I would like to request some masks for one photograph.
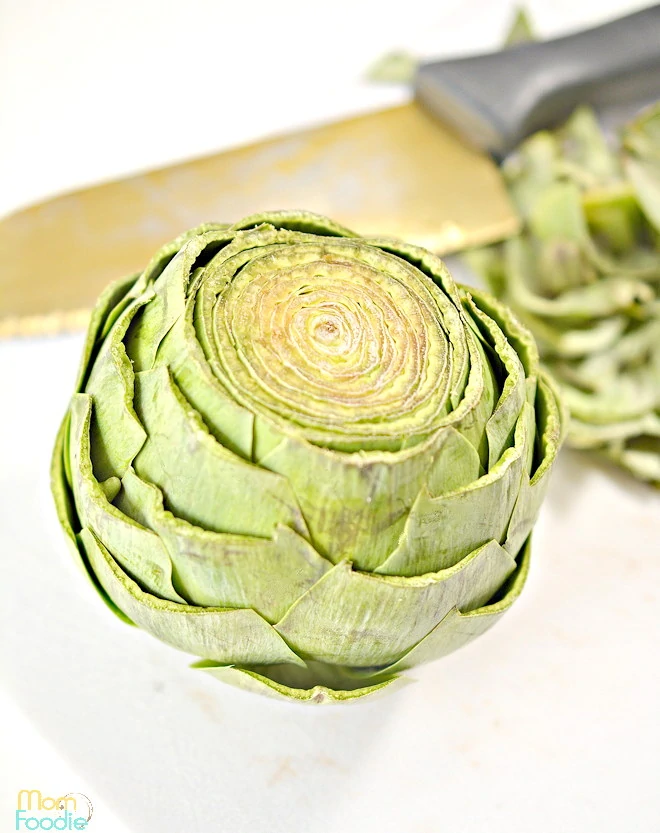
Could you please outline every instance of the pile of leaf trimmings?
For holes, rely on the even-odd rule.
[[[523,221],[522,234],[504,243],[468,254],[471,265],[486,278],[492,290],[511,306],[536,337],[544,361],[559,382],[572,416],[568,442],[577,448],[598,450],[643,480],[660,483],[660,105],[654,105],[625,127],[618,149],[611,149],[592,111],[580,107],[560,130],[534,134],[502,165],[506,182]]]

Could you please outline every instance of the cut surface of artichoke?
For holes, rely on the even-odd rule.
[[[437,256],[397,241],[360,238],[325,218],[303,212],[272,212],[232,225],[207,225],[191,231],[161,249],[143,271],[104,291],[92,316],[76,389],[56,442],[51,478],[59,517],[73,553],[111,610],[172,646],[201,658],[197,666],[232,684],[280,698],[312,703],[351,701],[398,686],[404,670],[452,651],[491,627],[520,593],[528,570],[530,535],[563,434],[563,414],[555,389],[539,369],[535,342],[506,307],[487,295],[457,286]]]

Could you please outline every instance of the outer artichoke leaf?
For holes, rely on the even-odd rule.
[[[302,210],[280,210],[253,214],[230,227],[234,230],[244,230],[259,227],[265,225],[271,225],[281,229],[287,229],[308,234],[352,238],[359,237],[356,233],[334,222],[325,216]]]
[[[123,621],[128,624],[133,624],[129,618],[119,610],[106,593],[88,564],[84,549],[79,543],[78,537],[73,529],[80,529],[80,524],[74,502],[74,497],[66,477],[63,464],[66,452],[66,445],[65,441],[69,428],[69,411],[61,425],[56,438],[51,465],[51,487],[58,519],[63,530],[68,548],[74,559],[75,563],[96,590],[106,605]]]
[[[113,503],[121,488],[121,480],[115,476],[111,476],[110,478],[100,482],[97,481],[108,503]]]
[[[411,576],[452,567],[474,550],[490,541],[503,541],[521,486],[522,478],[529,456],[529,447],[533,442],[533,411],[526,401],[516,424],[514,446],[506,450],[501,458],[491,471],[469,485],[447,494],[436,497],[431,496],[426,488],[422,490],[409,515],[398,546],[377,570],[380,574]]]
[[[162,367],[136,374],[135,408],[147,432],[147,440],[134,462],[135,471],[141,478],[158,486],[164,494],[168,508],[178,516],[198,526],[215,531],[270,537],[278,524],[287,525],[306,536],[305,522],[290,486],[284,478],[255,466],[222,447],[208,431],[199,416],[186,401],[172,380],[166,368]],[[259,495],[258,502],[251,499],[252,495]]]
[[[251,460],[253,455],[253,414],[233,400],[210,368],[197,339],[192,320],[195,298],[188,300],[187,312],[177,321],[162,342],[158,354],[157,363],[168,366],[177,386],[191,406],[199,413],[208,429],[220,444],[246,459]]]
[[[117,309],[122,309],[124,300],[137,279],[138,273],[115,281],[108,285],[99,297],[91,314],[75,387],[75,392],[80,392],[84,386],[90,367],[95,357],[97,348],[109,321],[113,321]]]
[[[472,444],[452,426],[440,430],[438,437],[441,442],[436,453],[434,463],[429,472],[426,483],[426,487],[430,495],[438,496],[464,488],[475,482],[485,473],[482,467],[478,453]]]
[[[201,662],[193,665],[192,668],[199,668],[224,682],[248,691],[291,702],[298,702],[322,705],[345,703],[361,700],[366,697],[374,697],[387,690],[388,693],[404,686],[411,681],[403,677],[391,676],[377,683],[353,689],[334,689],[319,684],[307,689],[285,685],[251,669]]]
[[[492,469],[501,457],[505,449],[510,447],[513,439],[514,429],[524,402],[526,401],[526,390],[523,366],[515,351],[498,324],[476,306],[469,295],[464,302],[473,318],[478,324],[501,363],[506,373],[499,399],[486,426],[489,451],[488,470]]]
[[[121,315],[100,349],[85,388],[86,393],[92,395],[94,402],[93,418],[90,425],[92,461],[96,477],[101,481],[113,476],[122,476],[145,441],[146,434],[136,415],[133,405],[134,385],[134,375],[131,362],[126,353],[122,340],[133,318],[140,308],[150,300],[151,294],[150,289],[139,299],[134,301]]]
[[[255,457],[260,466],[284,476],[296,494],[313,543],[321,553],[335,563],[345,557],[349,558],[361,569],[369,570],[378,566],[394,548],[404,527],[407,515],[428,475],[429,468],[445,444],[445,428],[427,441],[398,453],[378,452],[347,454],[317,447],[300,438],[281,433],[267,420],[257,416],[255,423]]]
[[[118,506],[155,531],[167,547],[174,567],[177,588],[188,601],[195,605],[254,609],[270,623],[280,620],[296,599],[310,588],[332,565],[318,554],[305,539],[287,527],[277,526],[272,539],[209,532],[175,517],[163,508],[163,496],[158,488],[142,480],[130,469],[122,480],[122,491],[117,501]]]
[[[562,441],[567,421],[556,391],[544,374],[539,377],[536,413],[538,451],[536,468],[531,472],[528,466],[524,468],[520,491],[513,510],[503,547],[516,559],[521,547],[528,538],[539,512],[548,487],[550,470]]]
[[[243,664],[297,663],[302,662],[272,627],[253,610],[238,609],[202,608],[163,600],[144,592],[120,567],[103,545],[89,529],[83,529],[80,536],[92,568],[107,593],[116,605],[137,625],[168,644],[183,651],[224,664],[238,663]]]
[[[488,440],[486,428],[499,395],[499,389],[487,356],[478,336],[469,327],[466,331],[469,357],[469,370],[468,379],[463,398],[458,406],[443,421],[443,425],[453,425],[477,450],[482,468],[488,470]]]
[[[531,551],[529,538],[519,557],[516,570],[511,576],[501,596],[495,601],[468,612],[462,612],[456,607],[452,608],[431,632],[413,647],[395,663],[379,670],[381,674],[395,674],[418,665],[440,658],[462,647],[492,627],[510,607],[520,594],[527,578]]]
[[[109,502],[102,488],[94,476],[90,456],[90,424],[92,412],[92,398],[85,394],[76,394],[71,402],[70,450],[73,475],[73,491],[82,526],[89,527],[129,575],[139,582],[140,586],[151,594],[173,601],[184,601],[172,586],[172,566],[169,555],[159,536],[125,515]]]
[[[152,369],[161,342],[174,323],[184,314],[187,294],[196,261],[209,250],[213,251],[224,246],[232,239],[232,235],[223,229],[213,229],[188,240],[167,264],[153,284],[153,296],[149,304],[135,320],[126,341],[126,350],[132,361],[136,372]]]
[[[156,281],[173,258],[189,240],[209,232],[221,233],[228,228],[228,224],[205,223],[186,231],[164,245],[156,252],[140,275],[130,294],[136,297],[142,293]]]
[[[447,570],[410,578],[355,572],[349,562],[340,562],[299,599],[275,628],[299,654],[332,664],[362,667],[384,665],[395,661],[434,628],[453,606],[468,610],[481,606],[492,597],[515,568],[515,561],[494,541],[490,541]]]
[[[522,327],[518,318],[511,309],[486,292],[470,287],[462,287],[462,298],[469,296],[474,304],[496,322],[505,334],[508,341],[513,347],[524,368],[525,375],[528,379],[535,379],[539,366],[539,355],[536,343],[531,333]],[[528,401],[532,404],[534,400],[535,389]]]

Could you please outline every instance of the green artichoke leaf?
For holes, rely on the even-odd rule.
[[[486,425],[489,452],[488,469],[492,469],[501,457],[506,448],[511,446],[516,422],[527,396],[525,375],[521,360],[497,323],[478,307],[468,293],[464,302],[470,314],[491,347],[495,358],[493,364],[501,362],[506,376],[499,399]]]
[[[83,529],[80,535],[88,560],[108,596],[134,623],[173,647],[219,663],[263,664],[278,663],[302,663],[301,659],[290,649],[274,628],[252,609],[227,609],[194,606],[167,601],[143,591],[121,568],[91,530]]]
[[[504,163],[503,169],[509,190],[523,218],[522,233],[500,245],[470,253],[467,260],[499,297],[507,301],[536,338],[546,368],[555,375],[572,416],[568,440],[573,447],[597,450],[641,478],[657,483],[657,423],[660,405],[660,332],[657,328],[660,314],[660,104],[654,104],[625,128],[619,149],[612,150],[592,110],[580,107],[561,129],[534,134]]]
[[[93,418],[90,425],[91,439],[90,444],[94,471],[99,481],[114,476],[121,478],[147,438],[144,429],[137,417],[133,405],[134,374],[131,362],[126,353],[122,340],[133,318],[142,306],[149,303],[154,293],[148,289],[140,298],[132,302],[120,316],[100,348],[85,387],[85,392],[93,397],[94,403]]]
[[[549,322],[522,309],[518,309],[518,315],[522,323],[534,331],[538,345],[546,357],[557,358],[578,359],[587,355],[595,355],[616,345],[626,329],[629,320],[623,315],[613,316],[600,320],[582,322],[579,326],[574,323],[561,323],[556,319]]]
[[[497,598],[480,607],[464,612],[457,607],[452,608],[429,633],[395,663],[380,669],[380,673],[387,675],[397,674],[413,667],[442,657],[467,644],[490,629],[510,607],[522,591],[528,575],[531,549],[529,538],[519,554],[517,566]]]
[[[533,444],[533,408],[525,401],[517,422],[513,446],[506,449],[498,463],[487,473],[467,486],[439,496],[432,496],[427,489],[422,490],[407,519],[404,531],[397,547],[390,556],[376,571],[381,574],[410,576],[430,571],[450,568],[471,552],[491,540],[502,541],[520,489],[523,472],[530,458],[530,448]],[[441,538],[437,534],[438,529],[444,530]]]
[[[278,524],[289,525],[303,535],[307,535],[306,525],[290,485],[284,478],[253,465],[222,447],[208,431],[200,417],[186,401],[172,380],[166,367],[161,366],[149,371],[143,371],[135,375],[135,407],[148,438],[134,461],[135,472],[143,479],[158,486],[164,494],[168,508],[190,523],[215,531],[269,537]],[[251,494],[260,494],[258,504],[250,500]],[[175,445],[170,440],[171,436],[178,438]]]
[[[623,441],[638,438],[647,438],[660,437],[660,416],[653,412],[645,413],[637,418],[625,419],[618,422],[604,421],[600,424],[581,420],[575,416],[571,416],[571,444],[577,449],[598,449],[605,446],[608,456],[613,459],[617,456],[616,449],[618,448],[620,452],[626,450]],[[653,449],[649,448],[648,453]]]
[[[334,563],[350,556],[360,569],[373,569],[383,562],[396,546],[410,510],[427,479],[433,478],[430,470],[433,462],[442,452],[447,435],[441,431],[425,442],[394,454],[390,452],[343,453],[314,446],[298,437],[279,433],[267,420],[257,417],[255,423],[255,460],[261,466],[284,477],[299,497],[301,511],[307,523],[310,537],[317,550]],[[473,463],[462,479],[480,468],[478,454],[466,440],[465,458]]]
[[[92,413],[92,398],[85,394],[77,394],[71,403],[70,447],[71,467],[74,474],[73,491],[81,523],[92,531],[120,563],[125,571],[147,591],[170,601],[184,601],[172,586],[172,565],[167,551],[159,536],[127,517],[109,502],[103,489],[94,476],[90,454],[90,425]]]
[[[84,549],[77,534],[80,528],[73,492],[65,471],[64,461],[69,458],[68,445],[68,438],[70,419],[70,412],[67,413],[57,434],[51,466],[50,479],[57,517],[64,533],[67,547],[77,567],[97,592],[103,601],[114,614],[127,624],[132,625],[131,620],[117,607],[104,590],[88,562]]]
[[[552,464],[562,443],[568,422],[568,418],[558,392],[550,378],[541,373],[538,383],[536,409],[537,436],[535,445],[530,444],[530,449],[535,455],[523,470],[521,487],[512,512],[503,546],[510,554],[520,559],[519,553],[524,542],[528,539],[547,491]]]
[[[624,132],[623,141],[624,167],[638,197],[641,206],[649,221],[660,232],[660,104],[656,104],[644,111]]]
[[[304,538],[290,528],[281,525],[276,527],[272,539],[261,538],[212,532],[189,524],[164,509],[162,492],[154,486],[142,480],[130,469],[122,479],[122,490],[116,504],[130,516],[138,515],[141,522],[157,533],[169,552],[176,577],[177,587],[190,604],[211,607],[252,608],[271,623],[277,622],[300,595],[307,591],[332,565],[318,554]]]
[[[571,115],[557,134],[561,145],[561,159],[559,163],[559,170],[583,188],[599,187],[603,183],[617,182],[621,176],[621,168],[616,155],[610,148],[593,109],[587,106],[579,106]]]
[[[509,285],[506,293],[516,300],[526,312],[545,318],[572,319],[591,321],[595,318],[611,315],[630,308],[634,305],[647,303],[653,300],[654,294],[650,286],[644,281],[609,275],[585,286],[571,288],[552,298],[541,295],[528,284],[535,272],[533,248],[528,241],[518,236],[507,241],[504,245]]]
[[[611,460],[628,471],[636,477],[660,485],[660,434],[657,423],[655,427],[655,437],[643,433],[636,437],[628,445],[618,442],[611,442],[604,448],[604,455]]]
[[[341,562],[326,574],[291,607],[285,617],[274,627],[299,654],[332,664],[354,666],[377,666],[393,662],[428,633],[454,606],[468,610],[479,607],[490,599],[516,567],[514,559],[495,541],[489,541],[452,567],[433,573],[408,578],[355,571],[348,561]]]
[[[281,229],[312,235],[347,238],[359,238],[359,235],[327,217],[312,212],[301,210],[280,210],[252,214],[229,227],[233,230],[238,231],[263,228],[263,226],[271,226]]]
[[[136,274],[111,282],[101,294],[91,314],[78,372],[75,388],[76,392],[82,392],[91,364],[102,341],[109,322],[113,323],[118,313],[124,310],[127,297],[140,274]]]
[[[195,262],[207,251],[222,247],[231,241],[232,237],[223,229],[215,229],[193,237],[186,242],[164,267],[156,279],[151,283],[152,293],[151,301],[136,318],[126,342],[126,349],[136,372],[153,369],[158,350],[163,339],[174,324],[184,313],[189,283],[192,279]]]
[[[347,689],[337,689],[322,685],[314,685],[308,688],[287,684],[271,679],[264,674],[251,669],[205,662],[193,663],[192,667],[201,669],[224,682],[245,690],[282,700],[327,705],[348,703],[361,700],[366,697],[372,698],[386,692],[390,693],[411,682],[405,677],[392,676],[373,684]]]
[[[537,200],[557,178],[557,170],[560,160],[560,148],[556,137],[547,131],[540,131],[529,138],[510,156],[503,162],[502,171],[513,201],[523,219],[528,220]]]
[[[168,367],[177,386],[191,406],[198,412],[210,432],[221,445],[247,460],[253,460],[254,415],[233,400],[210,368],[196,339],[192,317],[194,308],[195,296],[187,302],[186,312],[173,326],[165,337],[158,352],[158,364]]]

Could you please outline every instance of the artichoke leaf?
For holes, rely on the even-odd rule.
[[[93,417],[90,425],[92,461],[96,477],[101,481],[113,476],[121,477],[133,460],[145,441],[146,435],[133,407],[134,385],[134,375],[131,362],[126,353],[122,340],[134,316],[144,304],[148,303],[153,293],[148,289],[140,298],[132,302],[121,315],[101,347],[85,387],[85,392],[93,397],[94,405]]]
[[[305,522],[290,486],[284,478],[255,466],[222,447],[207,430],[199,416],[185,400],[172,381],[167,368],[160,366],[153,370],[137,373],[135,379],[135,408],[147,432],[147,440],[134,461],[135,472],[143,479],[158,486],[164,494],[167,507],[180,517],[198,526],[215,531],[269,537],[278,523],[288,525],[303,535],[307,534]],[[259,503],[249,500],[252,494],[259,494]],[[176,445],[171,442],[170,437],[177,437]]]
[[[91,314],[82,354],[75,389],[79,393],[83,388],[89,372],[109,322],[115,323],[117,311],[123,311],[126,299],[139,276],[139,273],[116,280],[109,284],[101,294]]]
[[[409,576],[450,568],[474,550],[492,540],[503,541],[511,514],[518,496],[524,471],[527,466],[534,438],[529,429],[534,426],[533,408],[525,401],[516,425],[514,446],[507,449],[493,469],[469,485],[450,493],[434,497],[426,489],[422,490],[407,519],[405,528],[397,547],[376,572],[380,574]],[[442,529],[442,536],[437,535],[437,529]]]
[[[442,657],[464,646],[493,626],[509,608],[521,593],[527,578],[531,553],[531,542],[529,538],[520,554],[515,572],[512,573],[507,584],[498,599],[472,610],[463,613],[458,607],[453,607],[430,632],[396,662],[379,669],[379,673],[385,675],[397,674],[413,667]]]
[[[108,596],[134,623],[166,643],[180,650],[221,663],[259,664],[284,663],[302,663],[301,659],[290,649],[274,628],[254,611],[249,609],[227,609],[192,606],[164,600],[144,592],[121,568],[103,545],[89,529],[83,529],[80,535],[88,560]]]
[[[255,670],[228,665],[221,665],[205,662],[198,662],[191,667],[201,669],[224,682],[248,691],[291,702],[301,702],[325,705],[360,701],[366,697],[372,698],[386,692],[392,692],[411,682],[408,678],[394,676],[386,678],[377,683],[349,689],[331,688],[324,685],[315,685],[309,688],[303,688],[276,681],[267,677],[264,668],[261,674]]]
[[[85,551],[76,532],[80,527],[77,515],[73,494],[64,469],[64,460],[68,458],[66,438],[69,430],[70,415],[68,411],[58,431],[55,443],[55,452],[52,459],[50,476],[51,486],[57,517],[64,533],[67,547],[74,560],[76,566],[94,588],[102,600],[115,615],[127,624],[132,625],[131,621],[114,603],[106,593],[88,562]]]
[[[354,666],[376,666],[391,663],[427,634],[454,606],[468,610],[481,606],[490,599],[516,566],[512,557],[494,540],[467,555],[459,564],[445,570],[409,578],[354,571],[348,561],[338,563],[297,601],[275,628],[299,654],[332,664]]]
[[[528,465],[523,471],[521,487],[509,522],[503,547],[515,558],[519,558],[519,551],[529,536],[538,514],[548,488],[550,471],[563,439],[568,420],[558,393],[549,378],[542,374],[539,379],[537,395],[536,415],[537,423],[538,463],[532,471]],[[529,451],[535,451],[533,444]]]
[[[185,601],[175,590],[172,583],[172,565],[167,551],[158,535],[126,516],[110,503],[102,488],[94,476],[90,456],[90,425],[92,413],[92,398],[86,394],[76,394],[71,405],[70,445],[71,467],[74,474],[73,492],[81,524],[91,529],[127,573],[147,591],[162,598],[180,602]]]
[[[305,539],[288,527],[277,526],[271,539],[212,532],[192,525],[174,516],[163,508],[163,496],[158,488],[142,480],[130,469],[122,479],[122,490],[116,503],[119,507],[158,534],[169,552],[175,573],[177,586],[190,604],[213,607],[252,608],[272,624],[281,619],[295,600],[313,585],[332,565],[318,554]]]

